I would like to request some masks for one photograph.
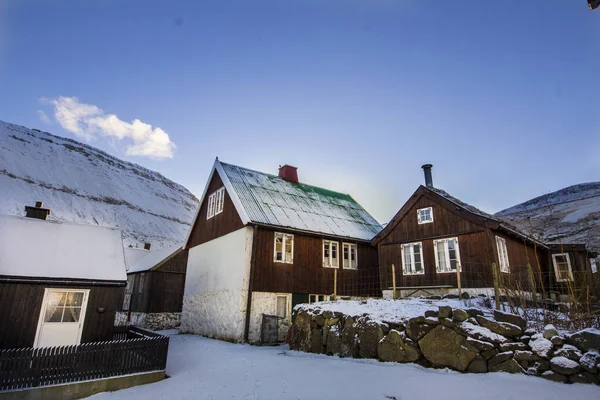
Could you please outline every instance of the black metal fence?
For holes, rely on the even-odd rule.
[[[105,378],[138,373],[156,371],[162,371],[166,369],[169,338],[137,327],[118,327],[115,332],[116,340],[105,342],[84,343],[79,345],[37,348],[28,348],[0,350],[0,391],[30,388]]]

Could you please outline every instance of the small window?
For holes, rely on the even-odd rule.
[[[553,254],[552,256],[553,262],[556,278],[558,282],[572,281],[573,279],[569,255],[568,253],[563,253],[559,254]]]
[[[332,296],[328,295],[316,294],[313,294],[309,295],[309,303],[313,303],[326,301],[330,301],[332,300]]]
[[[589,259],[592,273],[597,273],[597,268],[596,259]]]
[[[286,318],[287,316],[287,296],[277,296],[277,315],[281,318]]]
[[[436,269],[438,273],[456,272],[457,268],[460,264],[460,256],[458,242],[458,238],[448,238],[450,239],[433,240],[434,247],[434,251],[436,263]]]
[[[124,296],[123,305],[122,307],[123,311],[128,311],[130,307],[131,297],[131,293],[126,293]]]
[[[419,209],[417,210],[418,218],[418,224],[430,223],[433,222],[433,211],[432,207],[428,207],[426,208]]]
[[[343,269],[357,269],[357,244],[343,243]]]
[[[50,291],[46,301],[46,306],[44,318],[44,322],[78,322],[81,313],[82,305],[84,301],[85,292],[77,292],[67,291],[63,292],[59,291]]]
[[[223,186],[212,194],[208,196],[207,220],[222,212],[224,203],[225,191]]]
[[[339,264],[339,259],[338,242],[327,240],[323,240],[323,266],[326,267],[338,268]]]
[[[504,273],[510,273],[510,269],[508,256],[506,243],[506,239],[496,236],[498,255],[500,267],[500,271]]]
[[[274,262],[286,263],[293,264],[293,243],[294,235],[275,232],[275,236],[274,245]]]
[[[423,262],[422,255],[422,245],[419,241],[419,243],[415,243],[405,244],[401,245],[402,264],[403,270],[403,275],[424,274]]]
[[[145,273],[141,273],[139,276],[138,285],[138,293],[143,293],[145,281]]]

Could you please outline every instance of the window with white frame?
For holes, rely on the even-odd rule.
[[[332,300],[332,296],[330,295],[310,294],[309,297],[309,303],[313,303],[325,301],[330,301]]]
[[[433,211],[432,207],[428,207],[426,208],[418,209],[417,212],[418,220],[418,224],[430,223],[433,222]]]
[[[597,266],[596,259],[591,259],[589,260],[590,262],[591,272],[593,273],[597,273]]]
[[[574,279],[573,278],[571,267],[570,259],[568,253],[563,253],[559,254],[552,254],[553,264],[557,281],[560,282],[570,281]]]
[[[138,284],[137,290],[138,288],[138,293],[142,294],[144,290],[145,278],[145,273],[141,273],[140,275],[139,273]]]
[[[293,264],[293,243],[294,235],[290,234],[278,233],[276,231],[274,241],[274,262],[286,263]]]
[[[277,296],[277,313],[276,315],[281,318],[286,318],[287,316],[287,296]]]
[[[343,243],[343,269],[357,269],[357,244]]]
[[[338,242],[334,241],[327,240],[323,240],[323,266],[326,267],[339,268],[339,257]]]
[[[423,262],[422,255],[422,242],[406,244],[401,245],[401,251],[402,261],[403,275],[424,274]]]
[[[500,267],[500,271],[504,273],[510,273],[510,268],[507,250],[506,241],[505,239],[498,236],[496,236],[496,240]]]
[[[225,188],[221,186],[221,188],[209,195],[208,199],[207,220],[222,212],[224,203],[225,192]]]
[[[458,264],[460,266],[460,258],[458,242],[458,238],[449,238],[447,239],[433,240],[436,268],[438,273],[456,272]]]

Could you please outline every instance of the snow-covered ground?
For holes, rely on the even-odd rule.
[[[600,398],[600,387],[580,384],[569,385],[548,381],[541,378],[503,373],[465,374],[444,370],[426,369],[413,364],[382,363],[374,360],[343,359],[327,356],[288,351],[287,346],[275,347],[257,347],[223,342],[192,335],[172,335],[167,370],[170,378],[160,382],[110,393],[103,393],[93,396],[93,400],[116,399],[270,399],[367,399],[396,400],[457,399],[463,400],[476,399],[500,400],[513,399],[541,400],[592,399]]]

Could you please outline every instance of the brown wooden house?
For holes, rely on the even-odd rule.
[[[153,250],[147,244],[144,249],[132,248],[125,248],[125,258],[127,266],[127,285],[124,292],[121,310],[116,318],[119,323],[124,322],[151,330],[176,328],[180,324],[180,320],[188,252],[180,246],[175,246]]]
[[[385,295],[391,295],[394,268],[397,292],[403,295],[455,293],[458,283],[457,269],[460,269],[461,286],[473,294],[480,293],[490,294],[494,278],[492,266],[496,266],[501,284],[525,288],[530,281],[530,265],[538,286],[542,282],[547,289],[563,292],[566,280],[570,279],[572,268],[583,269],[591,267],[587,258],[581,258],[585,250],[578,247],[568,246],[568,250],[562,251],[557,247],[547,245],[520,231],[498,218],[484,212],[459,200],[442,190],[433,187],[431,175],[431,165],[424,165],[426,186],[420,186],[383,230],[373,238],[372,242],[378,249],[381,285]]]
[[[48,214],[44,209],[37,212],[28,211],[34,218],[0,216],[0,326],[0,349],[31,347],[44,347],[112,340],[115,316],[126,280],[121,231],[97,226],[65,224],[44,220]]]
[[[282,339],[289,323],[293,306],[299,303],[327,300],[335,293],[349,298],[380,295],[376,249],[370,245],[370,240],[382,227],[350,196],[298,182],[297,168],[286,165],[279,169],[279,177],[220,162],[217,158],[211,172],[193,225],[185,245],[189,252],[182,316],[181,330],[226,340],[258,342],[265,341],[265,334]],[[279,318],[279,332],[267,333],[268,317]]]

